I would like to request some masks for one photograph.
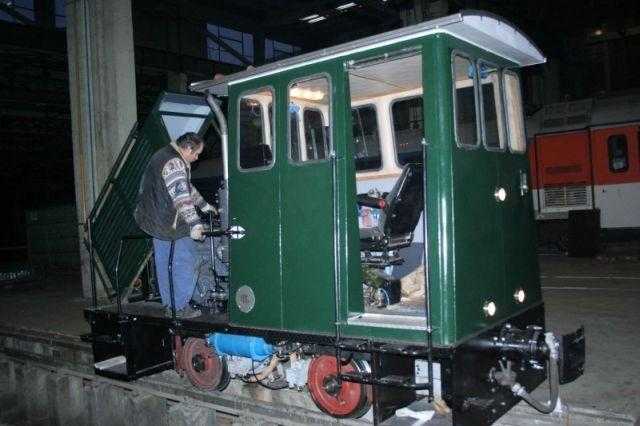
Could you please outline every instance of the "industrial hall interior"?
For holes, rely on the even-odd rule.
[[[429,426],[640,425],[640,191],[640,3],[636,0],[235,0],[0,0],[0,213],[0,426],[91,425],[424,425]]]

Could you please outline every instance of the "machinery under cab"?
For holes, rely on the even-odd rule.
[[[196,95],[163,94],[145,123],[132,132],[87,223],[95,281],[103,283],[112,301],[86,309],[97,374],[129,381],[172,368],[200,389],[221,393],[233,379],[277,389],[286,388],[308,392],[319,409],[336,419],[362,416],[379,425],[418,399],[433,402],[453,425],[489,425],[523,399],[542,412],[552,412],[558,400],[558,385],[578,378],[584,370],[584,330],[557,337],[546,329],[536,252],[534,216],[518,68],[545,62],[545,57],[525,35],[501,18],[480,12],[465,12],[191,85]],[[142,173],[152,153],[188,130],[219,142],[218,178],[203,179],[213,188],[220,215],[210,217],[209,239],[202,246],[200,273],[193,299],[204,315],[184,321],[166,313],[158,298],[153,275],[151,244],[135,225],[131,209]],[[550,396],[539,402],[529,393],[549,377]]]

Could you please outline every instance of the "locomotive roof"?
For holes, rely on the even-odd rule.
[[[463,11],[456,14],[388,32],[282,60],[226,76],[220,79],[202,81],[191,84],[190,89],[194,91],[211,93],[220,96],[226,96],[228,92],[228,85],[278,73],[283,71],[380,47],[437,33],[448,34],[505,58],[521,66],[533,65],[546,62],[546,58],[535,44],[523,33],[503,18],[485,12],[475,11]]]

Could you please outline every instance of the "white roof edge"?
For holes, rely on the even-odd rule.
[[[523,33],[503,18],[484,12],[468,10],[456,14],[387,32],[282,60],[229,75],[217,80],[208,80],[192,83],[189,89],[193,91],[210,93],[220,96],[226,96],[229,85],[303,66],[380,47],[437,33],[446,33],[507,59],[521,66],[535,65],[546,62],[546,58],[535,44]]]

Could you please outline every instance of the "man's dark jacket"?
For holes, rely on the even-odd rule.
[[[180,154],[169,144],[155,153],[152,157],[145,171],[139,187],[134,214],[135,221],[142,230],[153,237],[164,240],[176,240],[190,235],[190,229],[186,222],[177,216],[177,211],[170,196],[162,175],[162,170],[165,164],[170,160],[177,158],[184,163]],[[188,166],[185,162],[185,166],[188,171]]]

